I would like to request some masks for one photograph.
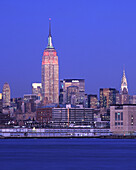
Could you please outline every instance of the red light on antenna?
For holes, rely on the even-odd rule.
[[[48,19],[51,20],[51,18]]]

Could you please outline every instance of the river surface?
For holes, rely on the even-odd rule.
[[[98,170],[104,169],[108,170],[117,169],[121,169],[119,170],[126,169],[130,170],[132,169],[136,170],[136,139],[0,139],[0,170],[51,170],[81,170],[79,169],[87,170],[99,169]]]

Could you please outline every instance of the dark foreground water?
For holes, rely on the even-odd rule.
[[[93,139],[0,139],[0,170],[43,170],[48,169],[46,170],[54,169],[65,170],[70,169],[68,170],[73,170],[77,169],[78,170],[83,169],[88,170],[99,169],[97,170],[106,169],[110,170],[113,169],[136,169],[136,140],[134,139]]]

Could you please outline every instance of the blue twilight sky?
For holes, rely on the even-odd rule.
[[[53,43],[58,53],[60,69],[60,79],[69,78],[85,78],[86,93],[98,94],[99,88],[110,87],[116,87],[119,91],[122,75],[123,65],[125,65],[128,84],[130,94],[136,94],[136,0],[55,0],[0,0],[0,93],[2,90],[3,85],[6,81],[10,84],[12,95],[12,97],[21,97],[27,93],[31,93],[31,82],[41,82],[41,63],[43,51],[47,45],[48,29],[48,19],[52,17],[52,31]]]

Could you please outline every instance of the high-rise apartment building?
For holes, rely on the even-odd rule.
[[[73,104],[75,105],[80,104],[84,104],[85,90],[85,83],[84,79],[63,79],[65,80],[61,80],[60,83],[60,103],[65,104]]]
[[[100,91],[100,107],[103,108],[109,108],[110,106],[111,105],[116,104],[116,92],[117,90],[113,88],[101,88]]]
[[[8,83],[5,83],[3,87],[2,93],[3,107],[11,106],[10,105],[10,87]]]
[[[42,60],[42,96],[43,104],[54,103],[59,103],[59,68],[57,52],[56,51],[52,44],[51,27],[51,21],[49,21],[49,32],[48,41],[48,45],[44,51],[43,53]]]

